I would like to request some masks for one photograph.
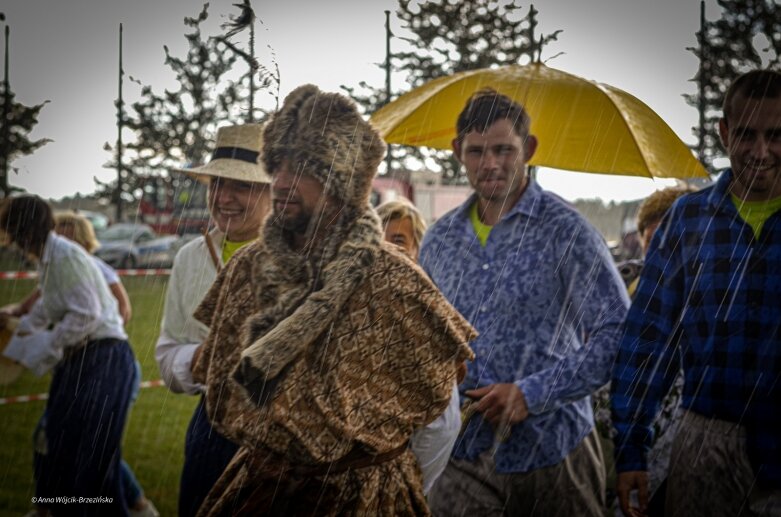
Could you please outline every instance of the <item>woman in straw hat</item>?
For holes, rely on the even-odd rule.
[[[203,394],[203,386],[193,381],[191,368],[209,329],[193,318],[192,314],[211,286],[219,270],[237,250],[258,237],[263,219],[270,210],[269,177],[259,159],[262,142],[262,125],[249,124],[221,128],[218,132],[216,146],[210,162],[203,167],[183,170],[209,185],[208,194],[209,208],[214,227],[210,232],[182,247],[175,258],[167,292],[161,331],[156,347],[156,357],[164,382],[174,393]],[[180,484],[179,514],[184,516],[194,515],[205,497],[235,453],[237,446],[211,428],[201,401],[196,408],[187,431],[185,447],[185,460]]]
[[[11,242],[39,264],[41,297],[30,312],[22,317],[14,335],[4,353],[39,375],[54,370],[46,408],[48,429],[45,441],[46,452],[36,463],[36,498],[40,514],[84,514],[97,511],[109,515],[128,515],[120,479],[120,443],[129,405],[134,375],[134,360],[117,305],[98,266],[82,247],[54,233],[54,220],[49,205],[35,195],[7,199],[0,210],[0,227]],[[89,505],[79,501],[79,497],[101,503]],[[73,497],[73,501],[56,501],[60,497]]]

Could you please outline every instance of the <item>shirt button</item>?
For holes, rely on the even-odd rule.
[[[482,267],[483,270],[488,270],[489,268],[489,264],[485,263],[487,264],[483,264]]]
[[[480,308],[480,312],[484,313],[488,311],[487,307],[483,306]]]

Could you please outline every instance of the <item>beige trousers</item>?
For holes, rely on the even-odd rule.
[[[683,414],[677,436],[673,442],[666,496],[665,517],[702,517],[768,516],[781,517],[781,490],[762,490],[755,486],[755,479],[746,450],[746,434],[744,428],[734,423],[705,417],[690,411]]]
[[[670,460],[670,474],[667,480],[667,499],[665,503],[665,517],[692,517],[781,516],[781,490],[761,490],[754,485],[755,478],[746,450],[746,430],[735,423],[705,417],[691,411],[684,411],[678,433],[673,442]]]
[[[482,454],[473,462],[465,460],[452,459],[429,495],[429,503],[433,514],[438,517],[453,516],[478,517],[530,516],[551,517],[589,516],[602,517],[605,513],[605,467],[597,433],[594,429],[561,463],[526,473],[498,474],[490,451]]]

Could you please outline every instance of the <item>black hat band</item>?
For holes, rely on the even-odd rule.
[[[233,159],[256,164],[258,163],[259,152],[253,151],[248,149],[236,147],[219,147],[214,150],[211,158],[212,160],[219,159]]]

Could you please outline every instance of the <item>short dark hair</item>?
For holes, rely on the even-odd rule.
[[[29,195],[6,198],[0,206],[0,229],[8,238],[25,252],[31,252],[39,255],[43,250],[49,232],[53,230],[55,226],[52,210],[46,201],[37,196]]]
[[[736,95],[751,99],[774,98],[781,96],[781,73],[774,70],[762,69],[764,70],[753,70],[743,74],[734,80],[728,89],[725,96],[723,104],[723,118],[726,124],[729,125],[729,119],[734,115],[732,112],[732,101]]]
[[[489,88],[480,90],[472,95],[459,115],[457,121],[457,141],[462,141],[465,135],[472,131],[484,132],[498,120],[506,119],[511,122],[516,133],[525,140],[529,134],[531,120],[524,108],[509,97]]]

